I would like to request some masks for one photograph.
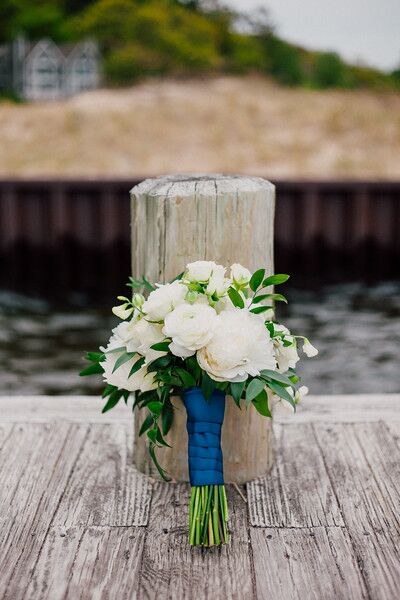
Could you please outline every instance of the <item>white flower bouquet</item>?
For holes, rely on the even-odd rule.
[[[145,409],[147,413],[139,433],[148,437],[150,454],[160,474],[167,481],[169,477],[157,460],[156,448],[169,445],[165,439],[172,425],[174,408],[170,397],[180,395],[187,412],[188,450],[189,472],[192,489],[189,511],[189,542],[193,545],[213,546],[228,542],[227,526],[228,514],[224,484],[221,436],[226,396],[230,396],[238,406],[252,407],[264,417],[271,418],[274,404],[286,404],[293,411],[308,388],[298,386],[299,378],[295,370],[299,357],[298,353],[299,341],[305,354],[310,357],[318,353],[306,338],[295,335],[274,319],[274,302],[287,300],[282,294],[268,293],[267,288],[286,282],[289,275],[278,274],[265,277],[265,269],[259,269],[253,274],[239,264],[232,265],[228,277],[225,267],[210,261],[198,261],[187,265],[186,270],[171,283],[153,285],[144,278],[140,281],[131,279],[129,285],[133,290],[132,298],[120,296],[121,304],[112,310],[122,321],[113,331],[107,346],[86,356],[92,364],[82,371],[81,376],[102,373],[106,384],[102,398],[107,398],[103,412],[113,408],[122,398],[127,405],[131,397],[133,408]],[[148,290],[147,298],[137,291],[141,287]]]

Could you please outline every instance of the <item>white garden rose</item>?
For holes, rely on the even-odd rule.
[[[210,295],[216,294],[219,297],[223,296],[226,294],[231,282],[225,275],[226,270],[224,266],[219,265],[215,265],[210,278],[206,289],[206,293]]]
[[[237,285],[242,286],[246,286],[249,282],[251,277],[251,273],[248,269],[237,263],[236,263],[231,266],[231,278]]]
[[[217,265],[214,261],[196,261],[187,265],[184,277],[187,281],[194,282],[204,283],[208,282],[210,278],[213,271]]]
[[[245,381],[249,375],[256,376],[264,369],[274,369],[276,365],[271,338],[262,318],[244,309],[233,308],[235,309],[223,311],[218,315],[214,335],[208,345],[197,352],[197,359],[201,368],[206,371],[211,378],[217,381],[227,381],[236,382]]]
[[[200,303],[180,305],[173,311],[166,316],[163,332],[166,336],[171,338],[172,342],[169,347],[171,352],[177,356],[184,358],[191,356],[199,349],[209,343],[213,336],[217,320],[217,313],[211,306]]]
[[[157,289],[151,292],[147,300],[142,304],[142,309],[151,321],[162,321],[168,313],[175,309],[179,305],[184,303],[187,289],[179,280],[172,283],[158,286]]]

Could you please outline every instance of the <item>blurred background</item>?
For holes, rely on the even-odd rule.
[[[102,383],[78,378],[84,352],[104,343],[114,322],[110,309],[117,294],[125,293],[130,269],[129,189],[145,177],[172,172],[218,172],[252,174],[268,178],[277,185],[275,271],[293,274],[285,290],[291,304],[279,310],[279,317],[320,348],[319,359],[303,365],[304,381],[313,393],[399,392],[400,293],[399,270],[400,239],[400,5],[397,0],[266,1],[110,0],[0,0],[0,395],[97,393]]]

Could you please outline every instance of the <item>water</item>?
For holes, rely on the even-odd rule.
[[[286,325],[297,333],[307,336],[321,351],[317,358],[304,360],[299,370],[305,383],[313,394],[400,392],[399,352],[400,332],[400,284],[383,283],[369,288],[359,284],[330,287],[316,292],[289,289],[286,293],[290,301],[289,307],[280,307],[279,316]],[[81,378],[76,374],[85,364],[82,358],[85,351],[96,349],[108,339],[110,330],[118,321],[105,309],[81,309],[57,310],[45,303],[6,293],[0,293],[0,395],[73,394],[97,394],[101,388],[101,378]]]

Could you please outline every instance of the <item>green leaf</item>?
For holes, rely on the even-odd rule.
[[[122,396],[122,391],[117,389],[116,389],[110,396],[108,400],[104,406],[102,410],[103,414],[109,410],[116,406]]]
[[[128,378],[129,378],[140,369],[143,365],[145,361],[145,357],[140,357],[133,365],[129,373]]]
[[[149,448],[149,452],[154,464],[156,467],[160,475],[164,481],[171,481],[171,479],[166,472],[160,465],[156,457],[154,444],[150,444]]]
[[[167,340],[169,341],[165,341],[157,343],[151,346],[151,349],[153,349],[157,351],[166,351],[166,353],[169,349],[169,346],[171,342],[171,340]]]
[[[124,352],[126,351],[126,347],[125,346],[123,347],[119,347],[106,351],[106,354],[110,354],[120,352]]]
[[[261,307],[256,307],[252,309],[250,309],[250,312],[254,314],[260,314],[267,311],[272,310],[273,310],[273,307],[271,306],[259,306]]]
[[[239,382],[230,384],[231,394],[235,402],[240,409],[240,402],[246,383],[246,381],[242,382]]]
[[[164,405],[161,415],[162,423],[162,431],[163,435],[167,435],[171,428],[173,422],[174,414],[173,408],[171,402],[167,401]]]
[[[99,374],[104,372],[104,370],[100,363],[95,363],[91,365],[80,371],[79,375],[82,376],[87,376],[95,374]]]
[[[265,273],[265,269],[258,269],[252,276],[249,283],[250,287],[250,289],[254,292],[256,292],[263,280]]]
[[[156,428],[153,427],[153,428],[147,431],[147,437],[154,443],[156,443],[157,433]],[[154,419],[153,422],[154,424]]]
[[[286,282],[290,277],[289,275],[285,274],[277,274],[267,277],[263,282],[263,287],[267,287],[273,285],[278,285]]]
[[[183,386],[184,388],[188,388],[196,386],[196,382],[194,378],[189,372],[182,368],[177,367],[175,370],[178,374],[181,380],[182,380]]]
[[[277,294],[273,293],[274,294],[267,294],[268,298],[272,300],[285,302],[287,304],[288,302],[286,298],[286,297],[281,294]]]
[[[154,419],[152,415],[150,414],[148,414],[144,420],[140,428],[139,432],[139,436],[142,436],[149,428],[153,426],[154,422]]]
[[[113,374],[117,369],[130,360],[131,360],[136,353],[134,352],[126,352],[120,356],[116,361],[112,371]]]
[[[170,448],[171,446],[165,441],[159,428],[160,427],[157,427],[156,432],[156,439],[157,443],[163,446],[168,447]]]
[[[102,362],[105,358],[105,354],[101,352],[88,352],[85,354],[85,358],[89,361],[94,362]]]
[[[255,296],[254,296],[252,300],[252,304],[257,304],[270,297],[270,295],[268,294],[261,294],[263,295]]]
[[[228,290],[228,294],[234,306],[243,309],[245,305],[244,306],[244,301],[242,297],[238,291],[235,288],[231,287]]]
[[[158,401],[152,401],[147,404],[147,407],[154,415],[159,416],[163,407],[163,403],[162,403]]]
[[[295,408],[296,404],[293,397],[290,395],[286,389],[276,382],[272,381],[269,381],[267,385],[273,392],[283,399],[287,401]]]
[[[209,377],[207,373],[203,373],[202,381],[202,385],[201,385],[204,396],[207,401],[211,396],[216,386],[216,382]]]
[[[270,411],[268,404],[268,398],[267,394],[265,390],[263,390],[257,397],[252,400],[253,404],[258,412],[262,415],[266,417],[272,418],[272,414]]]
[[[245,397],[246,406],[248,406],[253,399],[261,393],[261,392],[265,387],[266,383],[263,379],[255,378],[248,385],[246,391],[246,399]]]
[[[266,378],[269,379],[282,383],[287,386],[292,386],[292,382],[289,378],[289,377],[284,374],[279,373],[275,371],[267,369],[265,369],[261,371],[261,376]]]
[[[170,355],[166,355],[158,358],[151,362],[148,366],[148,372],[152,372],[157,371],[166,367],[171,364],[172,360],[173,362],[173,357]]]
[[[104,399],[105,398],[109,395],[115,390],[117,389],[116,386],[109,384],[108,383],[104,390],[102,394],[102,398]]]

